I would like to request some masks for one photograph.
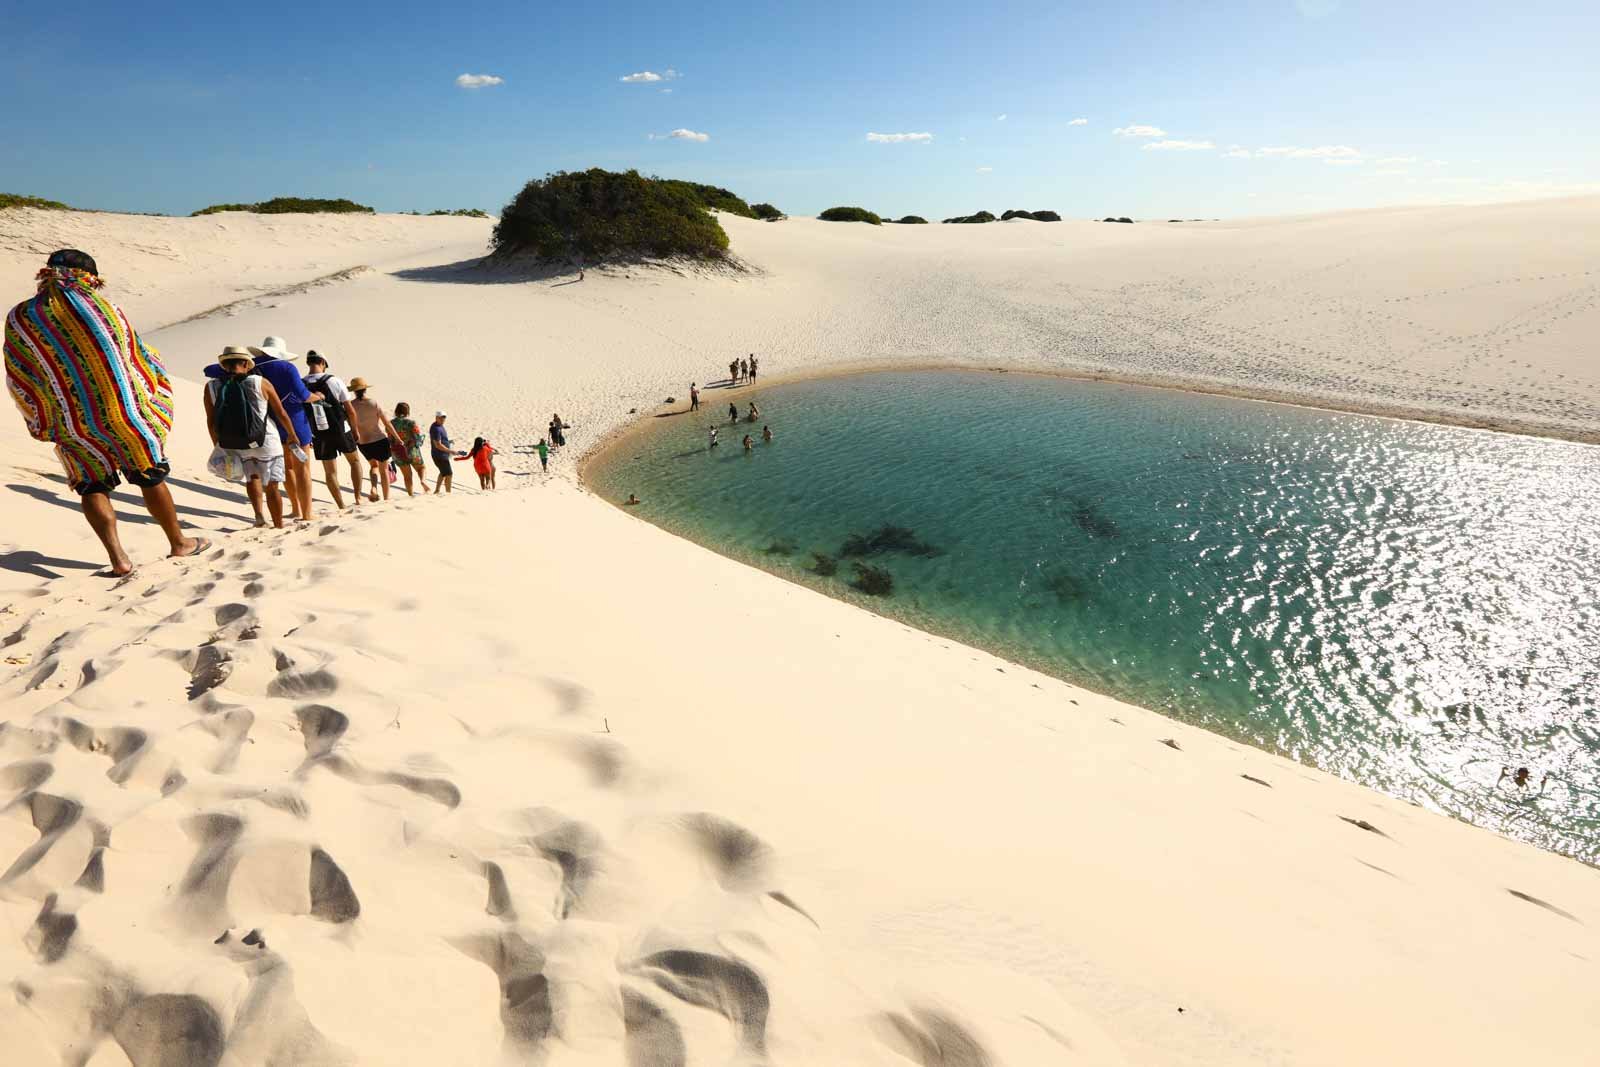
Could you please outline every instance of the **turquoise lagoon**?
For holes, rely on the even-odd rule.
[[[1600,447],[1160,390],[1008,373],[928,371],[875,373],[706,392],[703,411],[654,419],[590,464],[590,486],[614,502],[635,491],[645,503],[630,513],[717,551],[930,631],[971,643],[1100,692],[1218,731],[1420,804],[1594,863],[1600,850]],[[857,562],[890,572],[892,594],[870,597],[852,587]],[[728,425],[728,401],[758,404],[776,439],[762,445],[759,424]],[[1497,780],[1504,765],[1532,769],[1528,791]],[[834,576],[816,574],[818,553],[837,560]],[[721,447],[706,448],[709,426],[720,428]]]

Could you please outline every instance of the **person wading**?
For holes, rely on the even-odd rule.
[[[343,380],[332,374],[327,360],[314,350],[306,354],[307,373],[302,380],[311,394],[311,402],[308,406],[313,430],[313,457],[322,463],[325,484],[335,504],[341,511],[344,507],[337,460],[342,456],[346,459],[351,473],[354,502],[359,505],[361,498],[362,464],[351,428],[356,421],[349,391]]]
[[[7,384],[33,439],[53,443],[71,489],[79,495],[84,516],[107,552],[112,576],[128,575],[134,568],[120,541],[115,512],[109,495],[122,478],[140,489],[145,506],[168,539],[171,557],[191,556],[211,546],[207,539],[185,537],[166,480],[171,468],[163,448],[173,420],[173,389],[157,351],[141,340],[122,311],[98,293],[103,286],[95,261],[84,252],[67,248],[53,253],[37,276],[37,294],[13,308],[5,320],[4,351]]]
[[[355,377],[348,383],[354,398],[352,402],[355,430],[359,450],[369,465],[371,486],[368,500],[377,501],[380,483],[383,500],[389,499],[390,482],[388,466],[396,444],[403,444],[388,417],[377,402],[367,397],[370,386],[363,377]]]

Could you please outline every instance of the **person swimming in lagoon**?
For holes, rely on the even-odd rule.
[[[631,492],[624,502],[624,506],[636,506],[641,503],[640,499],[634,494]]]
[[[1528,788],[1530,777],[1530,769],[1525,766],[1517,768],[1514,773],[1507,767],[1503,766],[1500,775],[1496,783],[1496,789],[1509,776],[1520,791]],[[1545,787],[1549,780],[1550,776],[1547,772],[1541,780],[1538,795],[1542,795]]]
[[[752,423],[757,422],[761,413],[753,400],[749,405],[746,421]]]
[[[708,450],[716,448],[719,444],[718,435],[718,431],[716,427],[711,427],[709,433]]]
[[[771,443],[774,437],[769,425],[763,425],[762,436],[763,443]]]
[[[753,448],[753,442],[752,437],[747,433],[742,440],[743,449],[746,453],[750,453]]]

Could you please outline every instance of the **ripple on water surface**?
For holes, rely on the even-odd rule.
[[[1600,453],[1591,446],[1146,389],[1014,374],[890,372],[707,393],[704,412],[655,420],[593,465],[589,480],[605,496],[641,495],[639,516],[722,552],[1118,697],[1225,732],[1394,794],[1592,862],[1600,854]],[[757,402],[776,439],[763,446],[757,425],[727,426],[728,399]],[[857,563],[888,571],[894,591],[871,598],[850,588]],[[1502,767],[1527,765],[1542,794],[1497,782]],[[815,574],[816,552],[838,560],[834,576]],[[711,425],[721,427],[721,447],[705,448]]]

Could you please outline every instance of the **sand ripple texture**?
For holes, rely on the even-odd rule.
[[[3,615],[5,721],[0,723],[0,1039],[12,1064],[621,1063],[663,1065],[693,1063],[990,1063],[994,1043],[938,1001],[897,992],[838,950],[774,846],[724,813],[675,807],[672,788],[634,759],[622,738],[635,709],[606,705],[496,629],[540,623],[506,604],[453,596],[450,617],[396,591],[416,564],[383,554],[371,513],[283,534],[238,534],[200,560],[154,564],[111,586],[65,580]],[[1019,1016],[1002,1038],[1047,1056],[1055,1039]],[[1074,1026],[1091,1062],[1119,1062],[1084,1026]],[[1035,1007],[1057,1027],[1073,1026],[1043,990]],[[469,504],[418,501],[466,522]],[[378,565],[364,576],[348,552],[352,541]]]

